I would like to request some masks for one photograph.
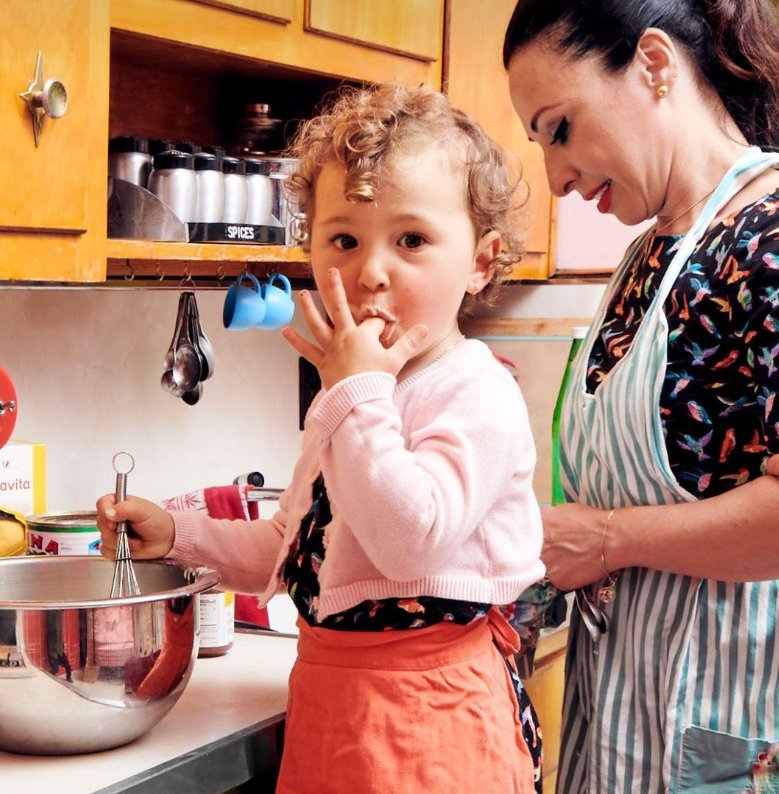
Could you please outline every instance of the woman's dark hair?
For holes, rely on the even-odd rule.
[[[683,47],[698,69],[699,77],[714,89],[750,144],[771,148],[779,148],[779,9],[774,0],[519,0],[506,31],[503,49],[503,61],[506,69],[514,52],[542,36],[555,47],[577,59],[593,53],[601,56],[608,70],[617,71],[625,67],[633,57],[640,36],[649,26],[661,29]]]

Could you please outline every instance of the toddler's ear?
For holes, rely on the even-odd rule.
[[[495,260],[500,252],[502,241],[499,231],[493,230],[484,234],[478,242],[474,254],[473,271],[466,290],[469,294],[478,294],[491,280],[495,270]]]

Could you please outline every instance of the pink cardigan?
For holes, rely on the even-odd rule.
[[[326,556],[319,572],[320,590],[317,612],[319,620],[369,599],[425,595],[502,605],[514,601],[525,588],[543,577],[541,516],[532,487],[535,452],[524,401],[514,379],[479,340],[469,340],[400,383],[385,373],[371,372],[353,376],[318,394],[306,418],[301,451],[290,486],[283,493],[275,517],[248,522],[211,519],[201,512],[173,512],[177,536],[171,556],[181,562],[209,565],[221,572],[224,584],[237,591],[262,593],[265,602],[278,590],[284,562],[312,500],[311,486],[321,470],[325,478],[333,519],[325,532]]]

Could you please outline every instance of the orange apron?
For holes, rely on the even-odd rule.
[[[445,623],[422,629],[379,632],[354,632],[312,628],[299,618],[298,658],[291,673],[284,748],[276,794],[533,794],[533,763],[521,732],[517,700],[504,659],[518,648],[518,636],[494,606],[486,619],[464,626]]]

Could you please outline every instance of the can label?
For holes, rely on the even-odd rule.
[[[235,594],[231,592],[211,592],[200,595],[200,648],[221,648],[232,644],[234,637],[234,614]]]
[[[27,534],[27,546],[29,554],[38,555],[78,556],[91,555],[100,555],[100,532],[95,528],[79,531],[56,531],[42,530],[36,527],[28,527]]]

